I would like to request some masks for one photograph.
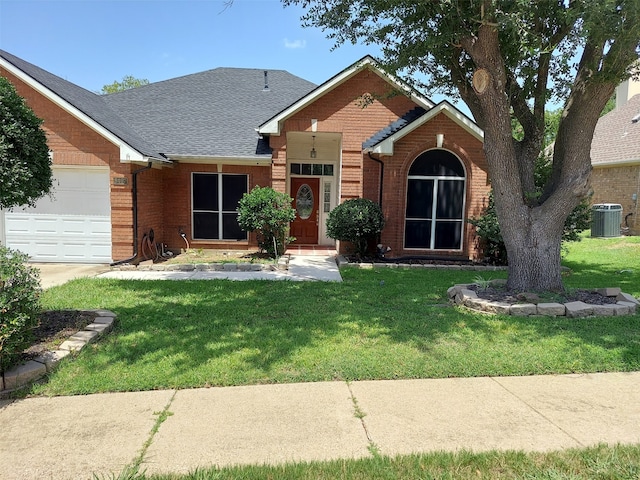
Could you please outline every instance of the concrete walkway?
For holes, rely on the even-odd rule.
[[[94,472],[100,475],[116,474],[142,456],[142,468],[148,473],[190,472],[199,467],[370,457],[369,446],[375,446],[384,456],[416,452],[503,449],[541,451],[593,445],[602,442],[640,443],[640,372],[553,376],[310,383],[104,394],[68,397],[38,398],[0,402],[0,479],[89,479]],[[154,435],[153,428],[161,417],[163,421]]]
[[[201,271],[195,270],[186,272],[182,271],[158,271],[116,270],[97,275],[101,278],[130,279],[137,280],[201,280],[224,279],[239,281],[246,280],[279,280],[302,281],[331,281],[338,282],[342,281],[334,256],[291,255],[288,270],[236,271]]]
[[[43,288],[60,285],[74,278],[93,276],[101,278],[107,278],[133,280],[201,280],[224,279],[240,281],[245,280],[279,280],[302,281],[323,281],[338,282],[342,281],[335,259],[335,255],[291,255],[288,270],[236,271],[166,271],[144,270],[111,270],[109,266],[104,265],[42,264],[31,264],[40,270],[41,283]]]

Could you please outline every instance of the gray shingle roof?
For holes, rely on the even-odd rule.
[[[640,120],[633,121],[640,113],[640,95],[635,95],[624,105],[613,110],[599,119],[594,135],[591,151],[592,165],[600,165],[622,163],[635,161],[640,162]]]
[[[389,125],[376,133],[368,139],[362,143],[363,149],[371,148],[388,138],[425,114],[428,111],[421,107],[415,107],[397,120],[393,122]]]
[[[282,70],[268,70],[268,88],[265,92],[264,69],[217,68],[212,70],[176,78],[105,96],[104,100],[144,137],[155,145],[162,152],[170,156],[250,157],[270,155],[270,150],[265,141],[260,141],[256,129],[260,124],[315,88],[314,84]]]
[[[139,152],[146,156],[158,159],[163,159],[154,145],[142,137],[120,116],[105,102],[103,97],[48,72],[5,51],[0,50],[0,56],[76,108]]]

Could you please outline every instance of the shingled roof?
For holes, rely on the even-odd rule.
[[[259,125],[315,88],[315,84],[282,70],[269,70],[259,69],[220,68],[163,81],[109,95],[98,95],[8,53],[0,49],[0,57],[40,84],[83,114],[145,156],[168,162],[167,157],[196,157],[234,159],[270,158],[271,152],[267,138],[260,138],[255,130]]]
[[[591,151],[592,166],[598,166],[640,163],[640,95],[635,95],[624,105],[611,111],[599,120],[595,130]]]
[[[423,115],[428,111],[421,107],[415,107],[397,120],[381,130],[365,141],[362,145],[364,149],[370,148],[378,144],[404,128],[405,127]]]
[[[5,60],[75,108],[143,155],[161,161],[166,161],[153,144],[142,137],[114,110],[105,102],[103,97],[59,77],[0,49],[0,56]]]
[[[105,96],[105,101],[142,135],[157,146],[159,150],[171,157],[245,158],[270,156],[271,152],[266,141],[259,138],[256,128],[263,122],[315,88],[315,84],[281,70],[268,70],[265,89],[265,69],[217,68],[212,70],[163,81]]]

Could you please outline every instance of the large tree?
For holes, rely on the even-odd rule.
[[[488,162],[498,216],[507,249],[509,265],[508,288],[515,290],[563,290],[560,269],[560,245],[565,218],[590,192],[590,151],[593,134],[599,115],[618,83],[629,76],[632,64],[637,60],[640,40],[640,0],[538,0],[469,0],[465,1],[395,0],[283,0],[284,5],[299,4],[305,9],[303,24],[323,28],[338,45],[345,42],[372,44],[382,47],[384,65],[398,75],[427,74],[427,90],[459,95],[469,108],[485,135],[484,151]],[[549,100],[565,101],[553,155],[553,171],[541,194],[536,194],[533,168],[543,146],[545,105]],[[512,134],[512,116],[523,126],[523,138],[517,141]]]
[[[11,83],[5,77],[0,77],[0,208],[8,208],[25,205],[34,205],[35,201],[50,191],[52,182],[52,172],[46,136],[41,127],[42,122],[25,102],[23,98],[19,96]]]
[[[137,78],[130,75],[125,75],[121,81],[114,81],[113,83],[109,84],[103,86],[100,93],[103,94],[109,94],[113,93],[120,92],[133,88],[135,88],[149,84],[149,80]]]

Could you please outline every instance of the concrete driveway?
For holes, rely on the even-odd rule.
[[[110,266],[106,264],[71,264],[49,263],[30,263],[30,265],[38,269],[40,272],[41,285],[43,289],[49,288],[55,286],[61,285],[72,279],[84,277],[91,277],[105,272],[110,271]]]

